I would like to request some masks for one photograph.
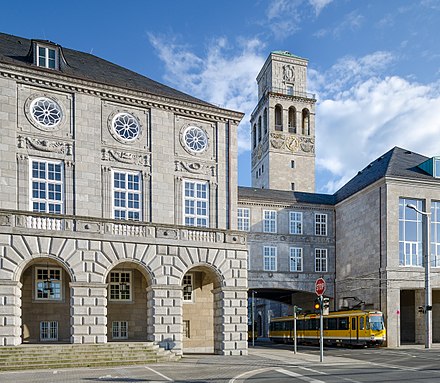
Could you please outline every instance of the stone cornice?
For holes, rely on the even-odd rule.
[[[0,72],[1,77],[9,78],[30,85],[42,86],[61,91],[82,93],[96,96],[106,100],[111,100],[133,105],[169,110],[182,115],[204,119],[221,121],[225,122],[230,120],[238,125],[245,114],[212,106],[174,99],[156,95],[150,93],[137,91],[126,88],[122,88],[69,76],[58,73],[41,72],[34,69],[9,65],[1,63]]]
[[[317,203],[317,204],[298,202],[293,201],[290,203],[285,203],[273,201],[274,200],[268,201],[257,201],[238,197],[238,207],[244,207],[244,205],[262,207],[272,208],[293,209],[300,208],[303,210],[315,210],[319,208],[319,210],[325,210],[331,212],[333,212],[335,209],[334,205],[325,205]]]

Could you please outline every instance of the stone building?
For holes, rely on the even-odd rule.
[[[150,340],[176,352],[214,352],[227,355],[238,355],[247,353],[247,247],[244,233],[236,231],[237,179],[236,129],[243,115],[207,103],[92,55],[65,48],[53,42],[0,34],[0,176],[0,345],[53,342],[90,343]]]

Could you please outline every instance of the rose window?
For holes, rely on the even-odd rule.
[[[185,144],[190,151],[198,153],[203,152],[206,148],[208,143],[208,139],[206,134],[200,127],[190,126],[185,130],[184,135],[184,140]]]
[[[113,128],[116,133],[121,139],[129,141],[134,140],[139,136],[140,132],[140,126],[138,120],[132,115],[128,113],[118,113],[113,119],[112,124]]]
[[[41,97],[35,99],[31,104],[30,108],[31,114],[34,120],[39,124],[44,127],[49,128],[53,128],[57,126],[61,122],[62,118],[62,112],[60,106],[53,100],[45,97]]]

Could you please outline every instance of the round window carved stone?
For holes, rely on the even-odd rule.
[[[136,117],[130,114],[125,112],[121,112],[116,114],[113,118],[111,124],[113,131],[119,139],[126,142],[130,142],[136,140],[140,135],[140,124]]]
[[[207,135],[204,130],[198,127],[194,126],[188,126],[183,133],[183,139],[185,146],[190,152],[195,153],[201,153],[207,149],[208,143],[208,139]]]
[[[29,111],[32,118],[35,123],[39,126],[45,129],[55,129],[61,123],[63,116],[61,108],[59,104],[55,101],[47,97],[36,97],[30,104]]]

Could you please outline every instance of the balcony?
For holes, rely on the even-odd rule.
[[[133,221],[126,221],[107,219],[50,214],[21,211],[0,210],[0,233],[11,234],[19,233],[29,235],[81,238],[92,237],[97,240],[101,238],[142,242],[157,241],[182,241],[214,244],[233,243],[241,245],[246,245],[246,234],[241,232],[174,225],[157,224]]]

